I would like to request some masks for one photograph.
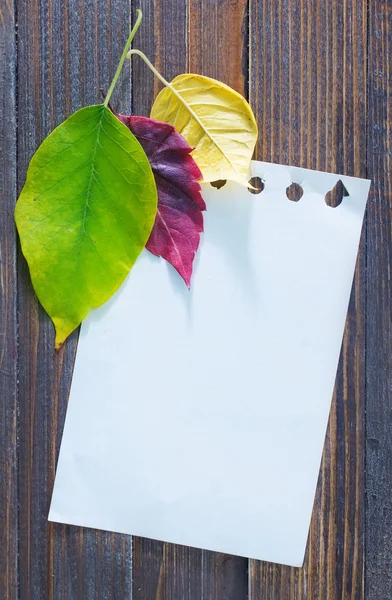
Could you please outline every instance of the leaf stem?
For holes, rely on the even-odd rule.
[[[156,69],[144,53],[137,49],[131,49],[127,54],[127,58],[130,59],[132,55],[136,55],[140,57],[147,65],[150,69],[155,75],[164,85],[170,89],[172,93],[176,96],[180,103],[185,106],[192,116],[196,121],[199,125],[203,131],[205,131],[208,136],[213,141],[210,134],[206,129],[199,117],[194,111],[191,107],[181,95],[174,87],[174,86],[165,79]]]
[[[124,62],[133,39],[141,23],[142,19],[142,11],[139,9],[137,9],[137,19],[135,24],[131,31],[125,46],[122,54],[116,71],[110,86],[103,104],[107,108],[114,89],[122,69]]]
[[[158,72],[154,66],[143,52],[137,49],[132,49],[127,53],[126,58],[130,59],[132,55],[136,55],[140,57],[147,65],[150,69],[155,75],[165,86],[169,88],[182,104],[186,105],[187,107],[199,123],[198,117],[191,111],[189,107],[182,97],[172,85]]]

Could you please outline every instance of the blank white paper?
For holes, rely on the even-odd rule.
[[[265,180],[263,193],[256,195],[229,181],[220,191],[204,184],[203,195],[207,205],[204,233],[196,260],[190,292],[172,266],[144,251],[120,291],[105,305],[92,313],[82,327],[49,518],[53,521],[114,531],[295,566],[302,566],[359,242],[370,181],[255,161],[252,174]],[[336,209],[326,205],[325,196],[340,178],[349,194]],[[292,182],[300,183],[305,193],[298,203],[288,200],[285,189]]]

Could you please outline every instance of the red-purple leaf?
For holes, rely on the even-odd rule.
[[[156,256],[161,256],[174,266],[189,288],[191,280],[193,261],[200,242],[200,234],[203,230],[203,217],[202,212],[206,207],[201,195],[199,181],[202,177],[201,172],[190,154],[192,149],[185,140],[171,125],[144,117],[116,115],[128,127],[140,142],[149,159],[154,174],[158,192],[158,208],[155,223],[146,248]]]

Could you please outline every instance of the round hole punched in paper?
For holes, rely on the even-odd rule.
[[[328,206],[332,208],[337,208],[342,202],[344,197],[348,197],[349,193],[340,178],[332,189],[328,192],[325,197],[325,201]]]
[[[256,176],[254,177],[253,177],[249,180],[249,184],[254,187],[248,189],[249,192],[256,195],[260,194],[264,189],[265,187],[265,183],[260,177]]]
[[[226,185],[227,181],[225,180],[216,180],[218,181],[211,182],[210,185],[215,188],[219,190],[220,189]]]
[[[304,192],[302,186],[298,184],[293,182],[291,185],[286,188],[286,194],[287,198],[291,201],[298,202],[302,197]]]

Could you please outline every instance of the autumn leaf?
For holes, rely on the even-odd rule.
[[[16,207],[15,216],[23,253],[28,263],[34,288],[41,303],[54,322],[56,331],[57,348],[81,322],[92,308],[98,307],[111,297],[124,280],[146,243],[153,227],[157,205],[157,190],[149,162],[143,149],[133,134],[103,105],[84,107],[70,117],[49,135],[32,158],[25,183]]]
[[[158,207],[154,226],[146,246],[150,252],[167,260],[179,273],[189,288],[191,279],[193,262],[200,240],[200,234],[203,230],[203,218],[202,211],[206,208],[200,192],[201,188],[198,182],[202,176],[198,167],[190,154],[192,149],[185,140],[171,125],[144,117],[116,115],[122,122],[127,125],[140,142],[150,161],[158,192]]]
[[[158,94],[151,111],[151,118],[172,124],[194,150],[192,155],[203,174],[203,181],[208,182],[219,180],[233,180],[248,186],[250,164],[257,137],[257,125],[252,111],[245,98],[228,86],[216,80],[203,76],[192,74],[179,75],[169,84],[160,76],[148,61],[154,72],[167,86]],[[128,55],[137,54],[145,59],[139,51],[133,49]]]

